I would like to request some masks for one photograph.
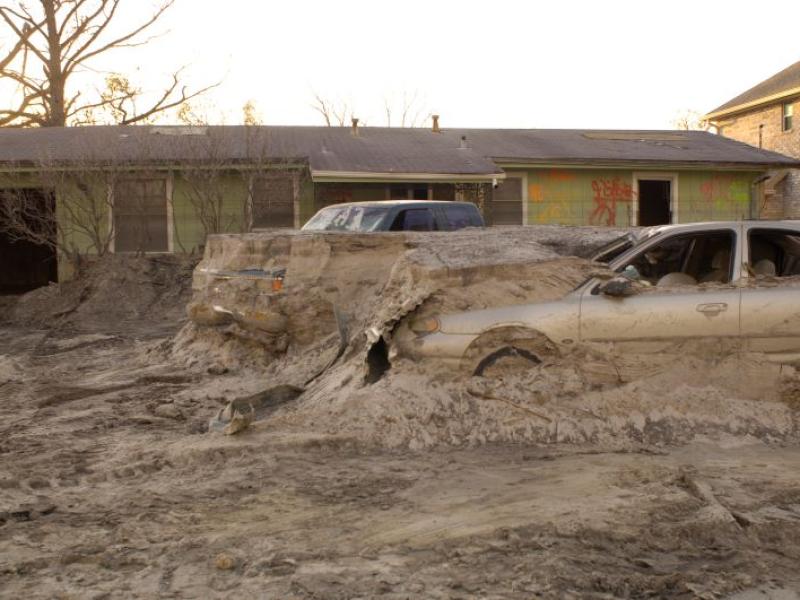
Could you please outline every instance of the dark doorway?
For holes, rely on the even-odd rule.
[[[638,225],[643,226],[670,224],[672,220],[671,207],[671,180],[638,180],[638,187]]]
[[[54,249],[26,240],[15,240],[14,235],[7,232],[4,223],[0,222],[0,294],[9,294],[22,293],[57,281],[57,257]],[[29,203],[39,210],[54,213],[55,203],[53,195],[45,190],[33,189],[0,191],[8,200]],[[0,213],[0,220],[4,217]]]

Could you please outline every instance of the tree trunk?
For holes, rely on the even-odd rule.
[[[62,68],[61,52],[62,48],[56,18],[56,9],[54,5],[54,0],[41,0],[45,12],[48,47],[48,60],[46,64],[46,72],[50,89],[50,94],[47,100],[46,126],[66,126],[65,78]]]

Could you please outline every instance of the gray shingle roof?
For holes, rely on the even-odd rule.
[[[787,91],[800,88],[800,60],[767,79],[763,81],[711,111],[707,114],[712,115],[719,113],[724,113],[730,109],[744,105],[748,105],[757,102],[762,99],[771,97]]]
[[[96,163],[135,164],[193,162],[213,165],[269,159],[274,161],[293,160],[307,162],[314,172],[354,173],[483,175],[488,176],[502,172],[498,164],[515,163],[538,164],[575,164],[712,165],[747,167],[796,166],[796,160],[706,132],[665,131],[530,130],[476,129],[447,129],[438,134],[426,129],[361,127],[357,137],[347,128],[272,126],[255,127],[235,126],[215,126],[203,128],[148,126],[101,126],[72,128],[0,129],[0,164],[13,165]],[[460,148],[462,136],[466,138],[466,148]]]

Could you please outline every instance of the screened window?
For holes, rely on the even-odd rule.
[[[291,228],[295,227],[294,210],[294,181],[292,177],[282,174],[260,176],[253,182],[252,195],[252,228]]]
[[[506,177],[506,179],[500,182],[493,192],[490,214],[491,224],[496,225],[517,225],[522,224],[523,211],[522,210],[523,188],[523,179],[520,177]]]
[[[782,130],[787,131],[791,130],[793,125],[793,116],[794,108],[793,103],[789,102],[790,103],[784,103],[782,107]]]
[[[166,179],[129,179],[120,181],[115,184],[113,195],[114,246],[115,252],[168,252],[168,225]]]

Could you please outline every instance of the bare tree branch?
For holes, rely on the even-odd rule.
[[[97,99],[85,98],[83,92],[69,89],[72,78],[78,70],[91,70],[92,60],[115,49],[134,47],[148,43],[153,37],[141,37],[152,28],[176,0],[163,0],[150,16],[124,33],[108,38],[112,22],[117,23],[122,0],[18,0],[12,6],[10,2],[0,6],[0,36],[15,40],[5,55],[0,55],[0,80],[12,81],[18,85],[17,92],[0,104],[0,124],[18,126],[63,126],[73,122],[85,121],[87,111],[118,117],[118,123],[127,124],[150,120],[157,114],[180,105],[218,85],[211,85],[195,91],[180,82],[181,69],[174,71],[169,82],[141,112],[137,110],[137,101],[149,95],[127,82],[125,86],[106,86]]]

